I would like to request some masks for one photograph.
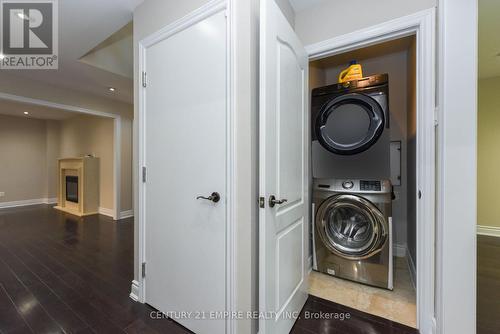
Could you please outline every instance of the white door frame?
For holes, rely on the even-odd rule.
[[[227,157],[226,196],[227,200],[226,207],[226,312],[233,312],[235,308],[235,250],[235,236],[234,215],[235,211],[234,194],[234,177],[236,169],[235,158],[235,132],[234,65],[235,46],[233,41],[234,31],[232,0],[213,0],[182,18],[166,26],[145,38],[139,41],[139,65],[137,78],[142,78],[142,74],[147,71],[146,49],[221,11],[226,11],[227,23],[227,96],[226,104],[227,108],[227,127],[226,131],[227,139]],[[138,129],[137,133],[138,147],[137,162],[138,182],[138,199],[139,204],[137,216],[139,231],[138,244],[138,259],[139,267],[146,262],[145,255],[146,244],[145,233],[146,226],[145,221],[145,187],[142,181],[142,169],[145,163],[145,100],[147,90],[140,84],[138,99],[138,115],[137,119]],[[130,297],[135,300],[144,303],[146,285],[145,280],[140,274],[137,281],[132,281],[132,291]],[[226,333],[235,333],[235,320],[227,316],[226,323]]]
[[[45,100],[37,99],[0,92],[0,101],[5,100],[34,105],[56,109],[76,113],[113,119],[114,125],[114,129],[113,162],[114,174],[113,181],[114,185],[113,192],[114,210],[108,211],[99,207],[99,213],[109,216],[112,216],[114,220],[118,220],[122,218],[121,207],[121,126],[121,116],[116,114],[89,109],[71,105],[67,105]],[[127,218],[129,215],[127,212]]]
[[[438,199],[437,215],[439,222],[436,230],[438,243],[437,244],[436,283],[437,333],[476,333],[476,318],[477,242],[476,238],[477,218],[477,131],[478,31],[478,0],[439,0],[438,13],[439,34],[438,41],[438,102],[439,118],[438,149],[439,153],[437,185]]]
[[[311,61],[402,37],[416,35],[416,49],[417,67],[416,71],[417,89],[417,161],[421,160],[417,167],[417,188],[424,194],[417,204],[417,326],[423,334],[433,333],[435,329],[434,288],[435,275],[434,270],[435,252],[434,247],[435,229],[435,170],[436,166],[435,151],[435,86],[435,9],[431,8],[414,14],[399,18],[311,45],[306,47]]]

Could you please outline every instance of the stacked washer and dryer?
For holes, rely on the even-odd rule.
[[[390,117],[388,105],[388,74],[383,74],[314,89],[311,98],[312,126],[313,212],[314,216],[312,232],[313,246],[313,269],[324,273],[362,283],[393,290],[392,235],[392,188],[390,180]]]

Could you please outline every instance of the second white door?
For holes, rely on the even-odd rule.
[[[260,118],[260,180],[261,206],[259,218],[260,231],[259,268],[260,311],[268,316],[260,318],[259,334],[288,334],[307,299],[307,269],[309,226],[309,148],[310,144],[308,103],[307,99],[308,57],[302,44],[274,1],[270,0],[261,0],[261,37]]]

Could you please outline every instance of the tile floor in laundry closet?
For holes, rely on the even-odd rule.
[[[411,279],[407,263],[405,258],[395,257],[394,276],[394,291],[369,286],[334,277],[321,273],[313,271],[309,277],[310,287],[309,294],[362,311],[413,327],[416,327],[416,294]]]

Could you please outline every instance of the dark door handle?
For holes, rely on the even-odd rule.
[[[216,203],[220,201],[220,197],[219,193],[215,192],[213,192],[210,196],[206,197],[202,196],[197,196],[196,198],[197,200],[200,199],[208,200],[213,202]]]
[[[269,205],[270,207],[274,207],[277,204],[282,204],[288,201],[286,200],[288,199],[283,199],[277,200],[275,196],[273,195],[271,195],[269,199]]]

